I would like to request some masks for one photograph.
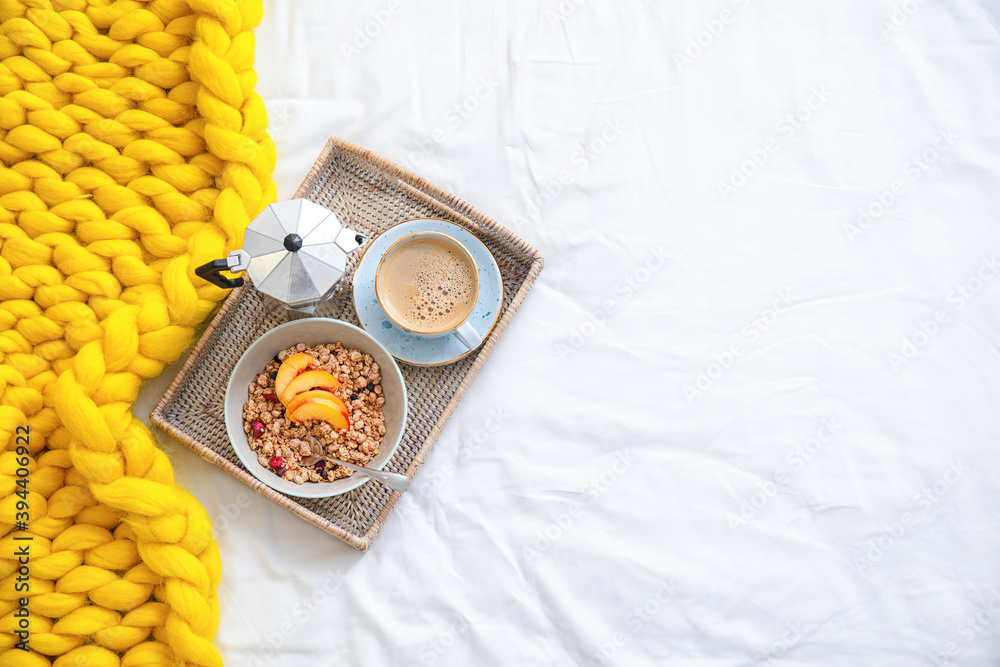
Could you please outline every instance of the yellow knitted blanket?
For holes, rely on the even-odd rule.
[[[195,276],[194,268],[240,246],[244,227],[273,197],[274,148],[265,133],[265,109],[255,89],[253,29],[262,13],[261,0],[0,0],[0,309],[0,563],[0,666],[218,665],[222,662],[211,641],[217,628],[220,564],[206,512],[190,494],[176,486],[169,460],[130,410],[143,380],[154,376],[190,346],[197,325],[224,293]]]

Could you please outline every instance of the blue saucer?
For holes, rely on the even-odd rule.
[[[474,259],[479,271],[480,287],[479,298],[468,320],[484,340],[492,330],[499,316],[503,300],[502,275],[493,256],[483,243],[470,232],[454,223],[431,219],[417,219],[397,224],[374,239],[366,250],[355,271],[353,282],[353,294],[354,304],[362,327],[400,361],[414,365],[427,366],[443,365],[457,360],[472,353],[453,335],[430,339],[416,336],[398,327],[388,319],[378,302],[375,291],[375,275],[380,259],[393,243],[406,235],[421,231],[437,231],[448,235],[465,246]]]

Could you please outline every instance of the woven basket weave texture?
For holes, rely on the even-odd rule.
[[[476,235],[489,249],[497,261],[504,281],[503,307],[497,325],[477,351],[453,363],[433,368],[400,363],[410,400],[409,418],[403,439],[387,469],[413,477],[471,380],[489,355],[541,269],[543,262],[537,251],[473,207],[374,153],[337,138],[331,140],[296,194],[332,209],[344,224],[372,238],[396,224],[416,218],[438,218],[459,224]],[[358,549],[368,549],[399,496],[373,481],[338,497],[322,499],[300,499],[282,494],[261,483],[244,469],[228,439],[223,416],[226,381],[240,356],[257,337],[294,316],[248,284],[227,299],[151,416],[152,421],[225,470],[293,512]],[[349,296],[351,278],[361,253],[354,253],[349,260],[344,280],[344,297],[323,313],[360,326]]]

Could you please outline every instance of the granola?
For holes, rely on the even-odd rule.
[[[302,343],[279,352],[251,382],[243,412],[244,430],[261,466],[286,480],[301,484],[308,482],[327,482],[350,476],[353,471],[321,459],[326,454],[357,465],[366,465],[376,456],[386,431],[383,412],[384,398],[381,385],[380,367],[370,355],[337,343],[309,347]],[[296,423],[287,417],[285,407],[276,395],[275,380],[281,362],[295,354],[305,352],[313,357],[312,369],[325,371],[336,377],[340,385],[331,391],[347,406],[349,421],[348,429],[337,429],[325,421],[311,420]]]

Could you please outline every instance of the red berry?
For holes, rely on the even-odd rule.
[[[264,424],[258,420],[254,420],[251,425],[253,435],[256,439],[262,436],[264,432]]]
[[[270,394],[264,394],[263,397],[266,400],[271,401],[276,403],[279,402],[279,398],[276,395],[268,393]]]
[[[269,459],[269,464],[271,468],[276,469],[283,467],[283,458],[280,456],[274,456]]]

